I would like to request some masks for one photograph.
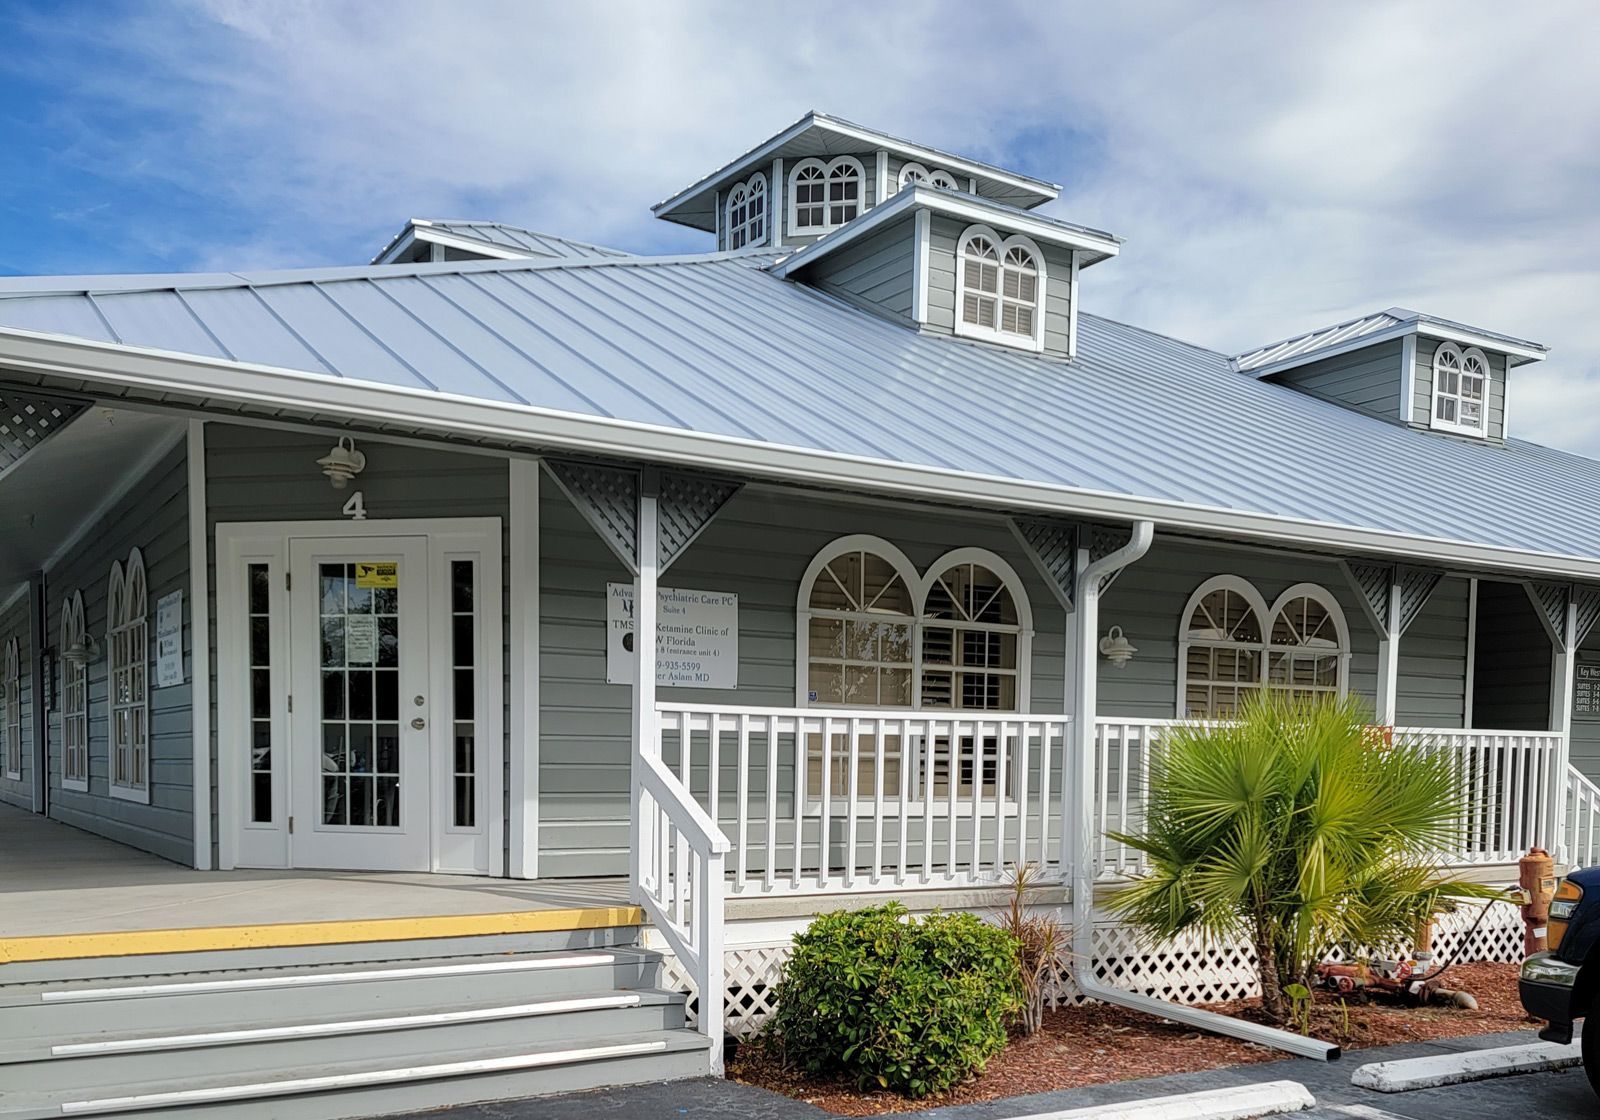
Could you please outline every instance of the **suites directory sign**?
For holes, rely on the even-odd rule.
[[[657,636],[657,686],[732,689],[738,685],[738,595],[730,593],[662,587],[658,589]],[[634,681],[634,586],[630,583],[607,583],[607,683],[631,685]]]
[[[1573,716],[1577,718],[1600,720],[1600,662],[1580,662],[1574,666],[1574,699]]]

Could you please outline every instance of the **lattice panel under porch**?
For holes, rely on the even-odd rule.
[[[1104,984],[1185,1004],[1207,1004],[1257,996],[1252,949],[1244,945],[1205,944],[1195,936],[1152,947],[1126,926],[1102,925],[1095,930],[1095,974]],[[727,995],[726,1030],[740,1039],[753,1037],[769,1019],[775,1007],[772,994],[791,951],[789,944],[733,947],[726,954]],[[1517,908],[1505,903],[1495,903],[1460,957],[1461,964],[1478,961],[1517,962],[1522,959],[1522,922]],[[1438,921],[1434,944],[1435,960],[1441,963],[1455,953],[1475,923],[1481,904],[1468,903]],[[698,1023],[698,995],[674,956],[663,959],[662,987],[688,993],[690,1026]],[[1076,1005],[1086,1001],[1070,979],[1055,996],[1058,1003]],[[1388,951],[1410,952],[1409,944]]]

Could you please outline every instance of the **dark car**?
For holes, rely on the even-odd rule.
[[[1600,1017],[1600,866],[1571,872],[1559,885],[1550,912],[1548,940],[1550,950],[1529,956],[1522,968],[1519,986],[1521,1001],[1527,1013],[1549,1022],[1538,1034],[1549,1042],[1571,1042],[1574,1021],[1592,1013]],[[1585,1072],[1596,1092],[1600,1092],[1600,1020],[1593,1029],[1582,1032],[1582,1055]]]

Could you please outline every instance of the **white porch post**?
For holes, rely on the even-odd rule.
[[[1393,726],[1397,721],[1398,662],[1401,621],[1401,587],[1397,578],[1391,581],[1385,622],[1378,646],[1378,671],[1376,705],[1376,720],[1380,725]]]
[[[537,460],[509,459],[510,685],[509,834],[509,877],[537,879],[539,866],[540,664],[540,464]]]
[[[186,456],[187,473],[190,597],[192,777],[192,821],[195,869],[212,869],[211,662],[210,604],[205,420],[191,419],[188,423]],[[233,791],[222,789],[217,796],[225,801]]]
[[[630,798],[630,858],[633,862],[632,889],[639,893],[645,854],[641,846],[647,839],[641,835],[640,807],[641,784],[638,772],[641,757],[645,752],[658,757],[660,750],[656,711],[656,626],[658,581],[658,505],[659,483],[654,470],[641,474],[638,501],[637,547],[637,575],[634,588],[634,657],[632,791]]]
[[[1562,634],[1552,644],[1550,707],[1550,730],[1560,733],[1549,775],[1548,822],[1545,831],[1552,855],[1561,863],[1567,859],[1566,827],[1574,680],[1577,638],[1577,607],[1574,597],[1568,594],[1562,619]]]

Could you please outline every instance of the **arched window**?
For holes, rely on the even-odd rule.
[[[63,675],[62,716],[63,751],[62,770],[62,786],[67,789],[87,791],[89,778],[87,716],[87,630],[85,624],[82,592],[76,591],[64,602],[60,632],[61,670]],[[74,657],[66,657],[67,651],[74,651]]]
[[[1032,628],[1030,611],[1024,590],[1014,572],[997,557],[977,549],[963,549],[946,555],[934,564],[924,585],[921,618],[921,681],[919,691],[921,707],[1003,711],[1019,711],[1026,691],[1026,647]]]
[[[1347,688],[1350,643],[1345,619],[1337,600],[1321,586],[1307,583],[1291,586],[1270,608],[1254,586],[1240,577],[1224,575],[1207,580],[1192,594],[1185,608],[1180,636],[1178,712],[1181,718],[1231,719],[1249,696],[1262,689],[1287,692],[1301,698],[1321,694],[1343,695]]]
[[[1191,597],[1184,612],[1179,651],[1179,715],[1191,718],[1226,718],[1232,716],[1246,697],[1261,687],[1263,673],[1266,605],[1250,583],[1232,576],[1220,576],[1204,582]]]
[[[767,192],[765,177],[758,173],[745,183],[736,185],[730,193],[728,203],[728,248],[731,250],[762,243],[766,236]]]
[[[1486,434],[1488,388],[1490,375],[1487,357],[1477,348],[1463,349],[1452,342],[1441,342],[1436,351],[1433,363],[1433,398],[1432,427],[1475,435]]]
[[[913,640],[917,606],[915,570],[901,552],[885,541],[867,536],[851,536],[834,542],[814,559],[802,584],[799,616],[806,695],[810,704],[858,707],[911,707],[913,694]]]
[[[899,188],[920,184],[947,190],[956,190],[957,186],[953,177],[947,172],[941,169],[930,170],[920,163],[908,162],[902,166],[898,179]]]
[[[110,787],[112,796],[131,800],[148,801],[150,789],[149,766],[147,593],[145,569],[141,552],[135,547],[125,565],[113,564],[108,593],[108,664],[111,720]]]
[[[958,244],[956,333],[1042,350],[1043,340],[1042,298],[1045,286],[1043,256],[1030,239],[1017,235],[1003,239],[988,227],[973,226],[964,233]]]
[[[1317,585],[1301,584],[1287,590],[1274,606],[1269,641],[1267,675],[1268,687],[1304,698],[1320,694],[1341,695],[1345,689],[1345,672],[1350,646],[1342,610],[1330,594]]]
[[[791,233],[805,235],[825,233],[855,219],[863,207],[864,170],[860,162],[851,156],[840,156],[826,162],[816,158],[800,161],[791,173],[789,223]]]
[[[4,702],[3,725],[5,739],[4,746],[4,765],[6,778],[19,781],[22,777],[23,757],[21,734],[21,671],[19,643],[14,637],[6,643],[4,651],[4,673],[3,694]]]

